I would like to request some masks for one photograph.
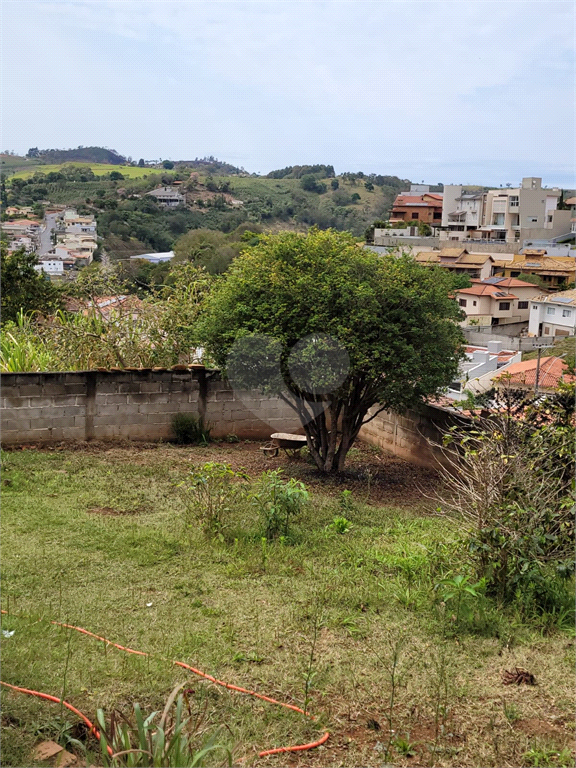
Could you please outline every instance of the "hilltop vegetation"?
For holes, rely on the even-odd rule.
[[[26,157],[33,159],[40,160],[48,164],[52,163],[55,164],[71,162],[101,163],[115,165],[125,165],[128,159],[115,151],[107,148],[94,146],[90,147],[80,146],[74,149],[46,149],[42,150],[37,147],[28,149]]]

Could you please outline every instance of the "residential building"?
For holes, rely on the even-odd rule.
[[[422,251],[416,254],[415,259],[421,264],[425,266],[439,266],[460,274],[467,274],[472,278],[484,280],[491,276],[494,260],[492,256],[486,253],[478,254],[471,253],[465,248],[460,247],[456,248],[444,248],[439,251]]]
[[[442,227],[441,239],[446,239],[455,241],[469,239],[478,229],[482,225],[485,197],[485,193],[479,192],[467,192],[464,187],[453,185],[444,185],[444,198],[441,223]]]
[[[568,367],[561,357],[542,357],[538,367],[538,360],[534,359],[513,363],[492,380],[497,387],[509,387],[533,390],[536,386],[536,377],[538,374],[538,391],[550,392],[556,390],[561,382],[567,383],[575,381],[575,377],[568,372]]]
[[[18,220],[2,222],[1,227],[3,233],[9,236],[29,236],[33,237],[37,235],[40,229],[40,223],[37,221],[33,221],[29,219],[18,219]]]
[[[570,230],[571,234],[576,234],[576,197],[572,197],[565,200],[565,205],[569,206],[570,214]]]
[[[547,295],[539,295],[530,301],[530,315],[528,331],[530,336],[568,336],[576,334],[576,290],[572,289]]]
[[[167,207],[176,207],[180,205],[185,205],[186,201],[185,195],[181,193],[178,187],[168,186],[160,187],[147,193],[147,195],[154,197],[158,203]]]
[[[448,388],[447,396],[457,399],[466,399],[466,390],[477,393],[483,392],[491,388],[492,375],[498,370],[506,369],[509,364],[521,361],[522,353],[504,349],[501,341],[489,341],[486,347],[467,346],[465,350],[466,354],[465,360],[461,362],[458,375]]]
[[[443,197],[442,193],[429,193],[427,185],[412,185],[410,192],[399,194],[395,199],[389,219],[390,224],[413,221],[420,223],[425,223],[433,227],[439,227],[442,221],[442,213]]]
[[[475,325],[482,326],[504,325],[523,322],[528,323],[530,312],[530,300],[542,294],[541,289],[536,285],[513,278],[495,277],[490,277],[484,280],[472,279],[472,287],[459,289],[455,292],[455,297],[466,318],[462,325],[467,326]]]
[[[17,250],[24,249],[28,254],[34,250],[34,242],[30,236],[17,236],[12,239],[8,244],[7,249],[9,252],[13,252]]]
[[[36,271],[43,272],[49,275],[63,275],[65,270],[64,261],[61,259],[48,259],[42,258],[34,268]]]
[[[549,290],[559,289],[576,280],[576,259],[572,257],[548,257],[543,250],[525,250],[523,254],[515,255],[513,261],[494,261],[494,274],[506,277],[517,277],[522,274],[529,274],[538,276]]]
[[[484,192],[473,192],[456,185],[446,185],[444,189],[444,205],[441,240],[464,240],[473,239],[501,243],[513,243],[528,239],[553,239],[570,233],[570,212],[557,210],[561,189],[542,187],[542,179],[537,177],[522,178],[521,187],[492,189]]]

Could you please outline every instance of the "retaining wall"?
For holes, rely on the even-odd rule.
[[[242,439],[268,440],[273,432],[303,433],[298,417],[283,400],[263,396],[257,392],[235,391],[221,377],[220,372],[199,367],[189,370],[148,371],[144,370],[99,372],[95,371],[55,373],[8,373],[1,376],[0,438],[5,446],[27,443],[39,444],[70,440],[115,439],[150,440],[172,439],[171,420],[176,413],[188,413],[204,419],[215,438],[233,434]],[[437,466],[435,457],[440,455],[425,439],[441,442],[442,432],[459,418],[457,414],[435,406],[424,406],[418,411],[409,411],[402,415],[383,411],[361,429],[360,438],[410,461],[425,466]]]
[[[219,372],[197,368],[183,371],[130,371],[2,374],[1,382],[0,438],[5,445],[27,442],[42,443],[63,440],[80,440],[121,438],[141,440],[170,439],[173,435],[170,423],[175,413],[189,413],[202,418],[211,428],[211,435],[218,437],[234,434],[243,439],[268,439],[272,431],[293,432],[300,424],[293,411],[279,399],[266,398],[255,392],[233,392],[227,383],[223,382]]]

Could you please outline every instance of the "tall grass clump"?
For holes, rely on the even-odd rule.
[[[194,444],[207,445],[210,441],[210,435],[211,429],[205,425],[203,419],[192,414],[182,413],[177,413],[172,417],[171,425],[175,438],[175,442],[179,444]]]

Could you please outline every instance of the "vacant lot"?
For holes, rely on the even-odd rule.
[[[471,572],[455,525],[434,515],[435,475],[363,446],[352,451],[347,477],[325,482],[305,459],[264,458],[255,443],[216,444],[207,447],[78,445],[49,450],[30,449],[3,453],[2,564],[2,619],[3,637],[2,680],[65,698],[92,718],[98,707],[126,712],[136,700],[147,713],[161,708],[174,685],[186,681],[205,736],[220,729],[219,739],[233,749],[235,764],[286,766],[486,766],[573,765],[573,635],[561,616],[527,620],[479,595],[457,619],[440,581]],[[275,467],[307,484],[311,497],[286,538],[263,542],[257,507],[246,500],[228,513],[221,537],[207,538],[182,483],[192,468],[207,461],[228,463],[253,478]],[[32,766],[31,750],[40,739],[86,738],[70,712],[28,696],[3,691],[2,742],[4,766]],[[298,714],[213,685],[170,665],[177,658],[227,681],[309,709],[318,716],[315,723]],[[80,626],[118,643],[151,653],[148,659],[126,654],[88,637],[50,624],[50,619]],[[313,741],[326,729],[332,734],[325,746],[307,752],[258,758],[258,750]],[[500,675],[517,666],[532,672],[538,685],[504,686]],[[92,742],[88,741],[88,765],[101,764]],[[338,516],[352,524],[343,526],[331,525]]]

